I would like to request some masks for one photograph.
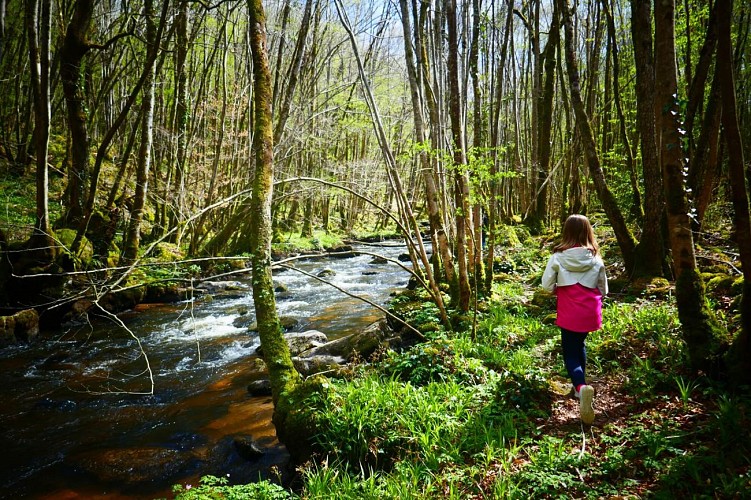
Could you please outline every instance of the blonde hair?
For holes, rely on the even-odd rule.
[[[560,243],[553,248],[553,252],[560,252],[578,246],[585,247],[591,250],[594,255],[599,255],[599,246],[596,240],[592,226],[586,216],[578,214],[574,214],[569,216],[565,222]]]

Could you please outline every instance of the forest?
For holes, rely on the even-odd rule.
[[[282,468],[268,467],[252,480],[229,479],[217,461],[171,460],[162,477],[174,491],[115,475],[104,482],[128,498],[510,498],[677,497],[740,498],[751,493],[751,66],[751,4],[737,0],[120,0],[0,0],[0,202],[0,364],[22,379],[29,366],[87,370],[71,352],[88,343],[96,322],[115,324],[134,344],[126,383],[113,383],[115,370],[74,390],[92,399],[158,397],[161,363],[151,361],[148,341],[130,329],[126,315],[152,304],[192,302],[201,284],[245,275],[264,377],[268,382],[273,432],[290,456]],[[346,355],[346,362],[303,373],[278,310],[285,296],[277,277],[301,271],[304,258],[378,258],[378,244],[403,244],[403,253],[385,260],[408,278],[386,301],[369,300],[387,324],[377,347]],[[560,353],[555,297],[539,287],[545,264],[570,214],[585,214],[593,224],[611,286],[603,307],[603,328],[588,337],[587,368],[598,395],[594,425],[580,423]],[[33,490],[29,471],[56,467],[73,476],[93,475],[81,459],[64,457],[45,466],[20,464],[0,477],[0,484],[23,497],[63,492]],[[1,415],[21,430],[32,396]],[[52,401],[75,383],[62,377]],[[45,345],[37,360],[23,350]]]

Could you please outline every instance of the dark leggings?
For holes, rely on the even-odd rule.
[[[585,378],[586,354],[585,339],[589,333],[572,332],[561,327],[561,334],[564,362],[567,371],[575,388],[586,383]]]

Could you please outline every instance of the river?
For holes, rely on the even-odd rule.
[[[228,477],[231,483],[246,483],[284,471],[288,456],[277,440],[270,421],[272,406],[269,397],[250,397],[246,386],[258,376],[253,359],[260,340],[246,326],[254,320],[250,276],[233,277],[236,287],[176,304],[145,305],[118,315],[118,321],[97,316],[85,324],[44,332],[31,344],[0,348],[0,383],[3,389],[0,410],[2,457],[0,471],[0,498],[94,498],[123,499],[169,497],[172,484],[194,484],[202,474]],[[274,273],[274,281],[288,287],[276,297],[279,314],[298,320],[292,331],[321,330],[330,340],[355,332],[384,316],[379,310],[303,274],[288,270]],[[351,293],[362,296],[383,305],[391,292],[406,285],[409,275],[393,262],[374,263],[371,255],[360,255],[349,258],[320,258],[297,261],[294,265],[314,275],[324,270],[334,271],[328,280]],[[233,443],[236,437],[252,437],[265,451],[259,459],[247,460],[239,456]],[[405,250],[403,246],[359,246],[355,248],[394,258]]]

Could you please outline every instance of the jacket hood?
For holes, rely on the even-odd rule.
[[[590,249],[583,247],[574,247],[558,253],[558,260],[561,266],[571,272],[586,272],[596,265],[597,259]]]

